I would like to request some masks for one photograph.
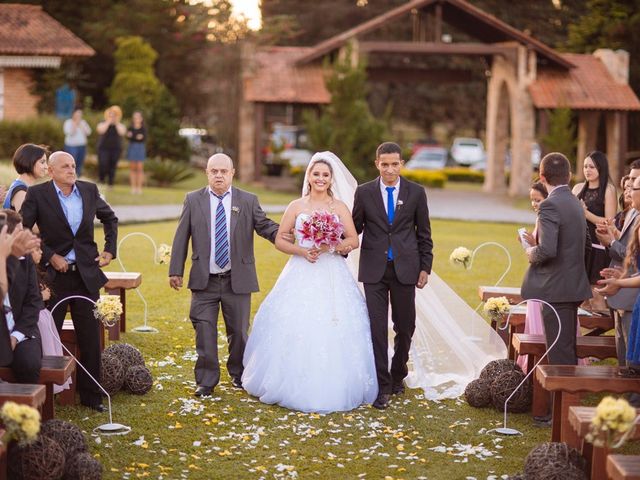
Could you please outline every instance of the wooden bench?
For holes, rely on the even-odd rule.
[[[491,286],[479,286],[478,291],[481,301],[486,302],[490,298],[503,296],[506,297],[510,304],[518,304],[523,300],[521,296],[521,291],[520,287]]]
[[[611,480],[640,480],[640,456],[634,455],[622,455],[617,454],[613,455],[608,455],[606,462],[606,470],[607,478]]]
[[[0,406],[9,401],[27,405],[37,409],[40,409],[46,400],[46,388],[44,385],[24,384],[19,384],[4,382],[0,382]]]
[[[70,356],[43,356],[42,361],[42,367],[40,372],[39,383],[44,385],[46,396],[42,410],[42,417],[44,421],[54,418],[55,409],[54,402],[53,384],[63,385],[70,377],[75,369],[75,362]],[[0,379],[9,382],[14,381],[13,373],[11,369],[3,366],[0,370]]]
[[[614,336],[583,336],[576,339],[577,345],[577,354],[578,358],[595,357],[599,359],[612,358],[616,358],[617,354]],[[528,355],[527,362],[529,372],[546,350],[545,338],[544,335],[536,335],[520,333],[515,333],[512,338],[512,346],[516,355]],[[549,409],[548,401],[548,397],[538,380],[533,380],[533,393],[532,416],[543,416],[547,414]],[[544,364],[548,363],[546,357],[543,362]]]
[[[6,480],[7,476],[7,447],[5,443],[0,443],[0,480]],[[0,427],[0,439],[5,435],[5,430]]]
[[[569,423],[576,436],[570,440],[576,444],[571,443],[570,446],[579,450],[585,459],[587,467],[589,478],[593,480],[597,480],[605,478],[606,460],[609,450],[605,447],[596,447],[592,444],[586,441],[585,438],[590,429],[591,422],[595,415],[596,411],[596,407],[573,406],[569,408]],[[638,425],[628,440],[636,440],[640,439],[640,429]],[[636,426],[640,420],[640,417],[636,417]]]
[[[640,378],[625,378],[617,375],[619,368],[615,366],[584,366],[562,365],[539,365],[536,370],[535,376],[544,389],[553,393],[552,442],[565,441],[571,444],[576,444],[577,440],[569,422],[569,407],[579,405],[580,399],[579,393],[584,392],[596,393],[601,392],[607,392],[619,394],[629,392],[640,392]]]
[[[104,287],[107,294],[119,295],[122,306],[122,312],[120,320],[113,327],[108,328],[109,336],[109,340],[119,340],[120,336],[120,332],[126,332],[126,291],[130,289],[134,289],[141,285],[142,281],[142,277],[141,273],[135,272],[104,272],[108,280]]]

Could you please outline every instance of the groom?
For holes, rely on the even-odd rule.
[[[367,306],[370,318],[373,347],[379,389],[377,398],[373,404],[374,408],[385,409],[388,405],[391,395],[404,393],[403,379],[408,375],[407,362],[416,319],[415,298],[415,287],[422,289],[427,284],[433,261],[431,232],[426,193],[424,187],[399,176],[403,163],[400,146],[391,142],[386,142],[377,147],[375,164],[381,175],[377,179],[360,186],[356,190],[353,209],[353,218],[357,232],[363,234],[360,254],[359,279],[364,285]],[[394,353],[389,372],[388,351],[388,322],[389,300],[391,301],[391,315],[395,334],[394,343]]]
[[[231,186],[235,171],[231,157],[220,153],[209,158],[206,169],[209,186],[187,194],[173,243],[169,272],[170,286],[177,290],[182,287],[184,268],[190,238],[192,245],[191,266],[188,287],[192,292],[190,316],[196,335],[196,349],[198,356],[195,367],[196,390],[195,395],[199,397],[211,395],[220,378],[217,344],[217,332],[218,314],[221,306],[229,345],[228,371],[234,387],[242,389],[243,358],[248,332],[252,293],[258,290],[253,243],[254,232],[273,243],[280,226],[266,217],[255,195]]]

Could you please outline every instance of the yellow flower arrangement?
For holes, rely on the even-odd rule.
[[[160,244],[158,248],[158,260],[160,264],[167,264],[170,262],[172,251],[172,247],[166,244]]]
[[[492,297],[488,299],[485,303],[483,307],[484,312],[489,316],[491,320],[498,321],[501,317],[509,312],[510,305],[506,297],[501,296],[499,297]]]
[[[456,247],[452,252],[449,259],[451,263],[456,264],[462,265],[466,269],[467,269],[471,260],[472,252],[465,247]]]
[[[94,310],[95,317],[102,322],[105,326],[110,327],[114,326],[117,321],[120,317],[123,311],[122,304],[119,297],[115,295],[102,295],[96,303]]]
[[[40,413],[35,409],[27,405],[19,404],[9,401],[4,404],[0,410],[0,418],[5,426],[6,431],[4,436],[0,439],[0,443],[6,443],[14,439],[22,445],[26,445],[35,441],[40,430]]]
[[[595,446],[600,447],[606,446],[610,448],[618,448],[622,446],[635,429],[636,410],[623,398],[616,399],[610,396],[603,398],[596,409],[596,413],[590,425],[590,432],[586,435],[586,440]]]

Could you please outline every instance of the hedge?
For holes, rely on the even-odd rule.
[[[409,170],[403,170],[401,174],[403,177],[407,179],[428,187],[437,188],[442,188],[446,185],[447,177],[442,171]]]
[[[483,183],[485,177],[484,172],[480,171],[472,170],[468,168],[454,167],[442,169],[442,173],[447,177],[447,181],[454,182],[482,183]]]
[[[62,126],[62,121],[53,116],[41,116],[30,119],[19,121],[0,121],[0,158],[11,159],[16,149],[21,145],[25,143],[31,143],[48,145],[52,150],[62,150],[64,142],[64,136]]]

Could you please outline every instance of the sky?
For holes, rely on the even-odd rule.
[[[248,24],[249,28],[256,30],[260,28],[261,24],[261,15],[259,5],[259,0],[230,0],[233,6],[234,12],[245,16],[248,20]]]

